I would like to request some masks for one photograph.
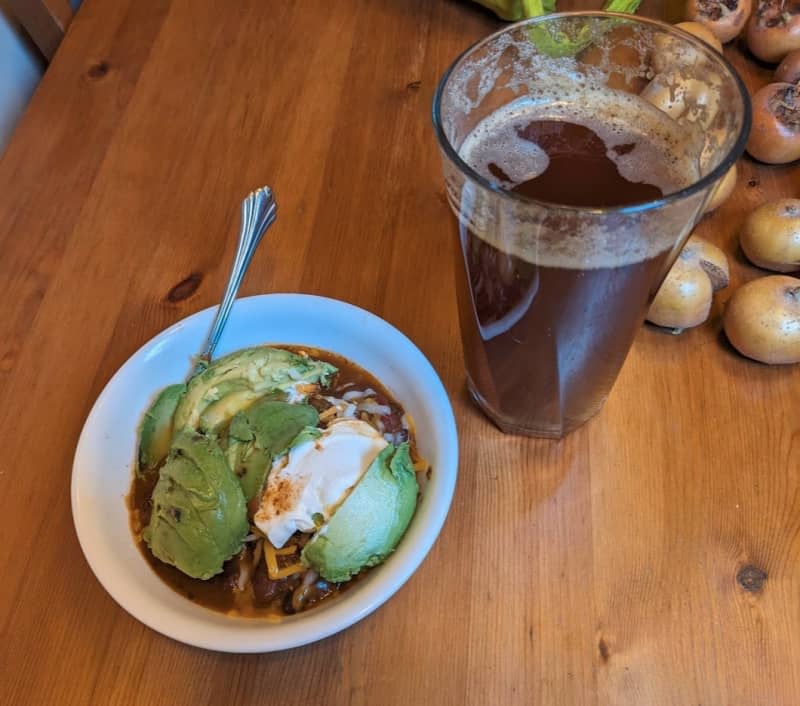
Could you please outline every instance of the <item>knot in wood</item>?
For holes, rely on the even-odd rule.
[[[738,584],[746,591],[755,593],[761,591],[768,575],[764,570],[752,565],[746,565],[738,571],[736,578]]]
[[[96,81],[100,80],[106,76],[109,73],[110,67],[109,63],[105,60],[101,60],[91,65],[87,70],[86,75],[89,80]]]
[[[191,273],[190,275],[175,285],[168,293],[166,299],[171,303],[176,303],[188,298],[196,292],[202,282],[203,276],[199,273]]]

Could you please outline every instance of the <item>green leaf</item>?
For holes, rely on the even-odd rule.
[[[549,24],[540,24],[529,27],[529,38],[539,51],[554,58],[573,56],[590,45],[592,41],[592,32],[589,25],[584,25],[573,35],[569,35]],[[608,0],[603,8],[604,11],[631,14],[635,13],[639,6],[641,0]],[[555,10],[555,0],[530,0],[524,4],[530,5],[531,17],[535,17],[544,15]],[[611,27],[615,22],[611,19],[600,26]]]
[[[482,5],[490,9],[501,19],[515,21],[544,15],[556,11],[556,0],[476,0]],[[607,11],[634,13],[640,1],[632,2],[628,0],[608,0],[603,9]]]
[[[633,14],[638,10],[641,0],[609,0],[604,7],[604,11]]]

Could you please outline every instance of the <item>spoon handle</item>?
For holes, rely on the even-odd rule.
[[[203,348],[196,361],[192,376],[206,368],[211,359],[233,305],[242,281],[257,247],[266,231],[277,217],[277,206],[270,188],[265,186],[250,193],[242,202],[242,214],[238,245],[228,282],[222,301],[217,311]]]

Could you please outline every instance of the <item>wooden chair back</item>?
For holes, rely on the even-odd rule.
[[[73,16],[73,12],[69,0],[6,0],[7,5],[48,62],[52,59]]]

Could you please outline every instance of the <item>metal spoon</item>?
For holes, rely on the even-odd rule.
[[[210,362],[216,346],[220,339],[242,281],[257,247],[266,231],[277,217],[277,206],[270,187],[265,186],[250,193],[242,202],[242,214],[238,245],[226,288],[221,303],[218,308],[202,350],[198,356],[190,378],[205,369]]]

